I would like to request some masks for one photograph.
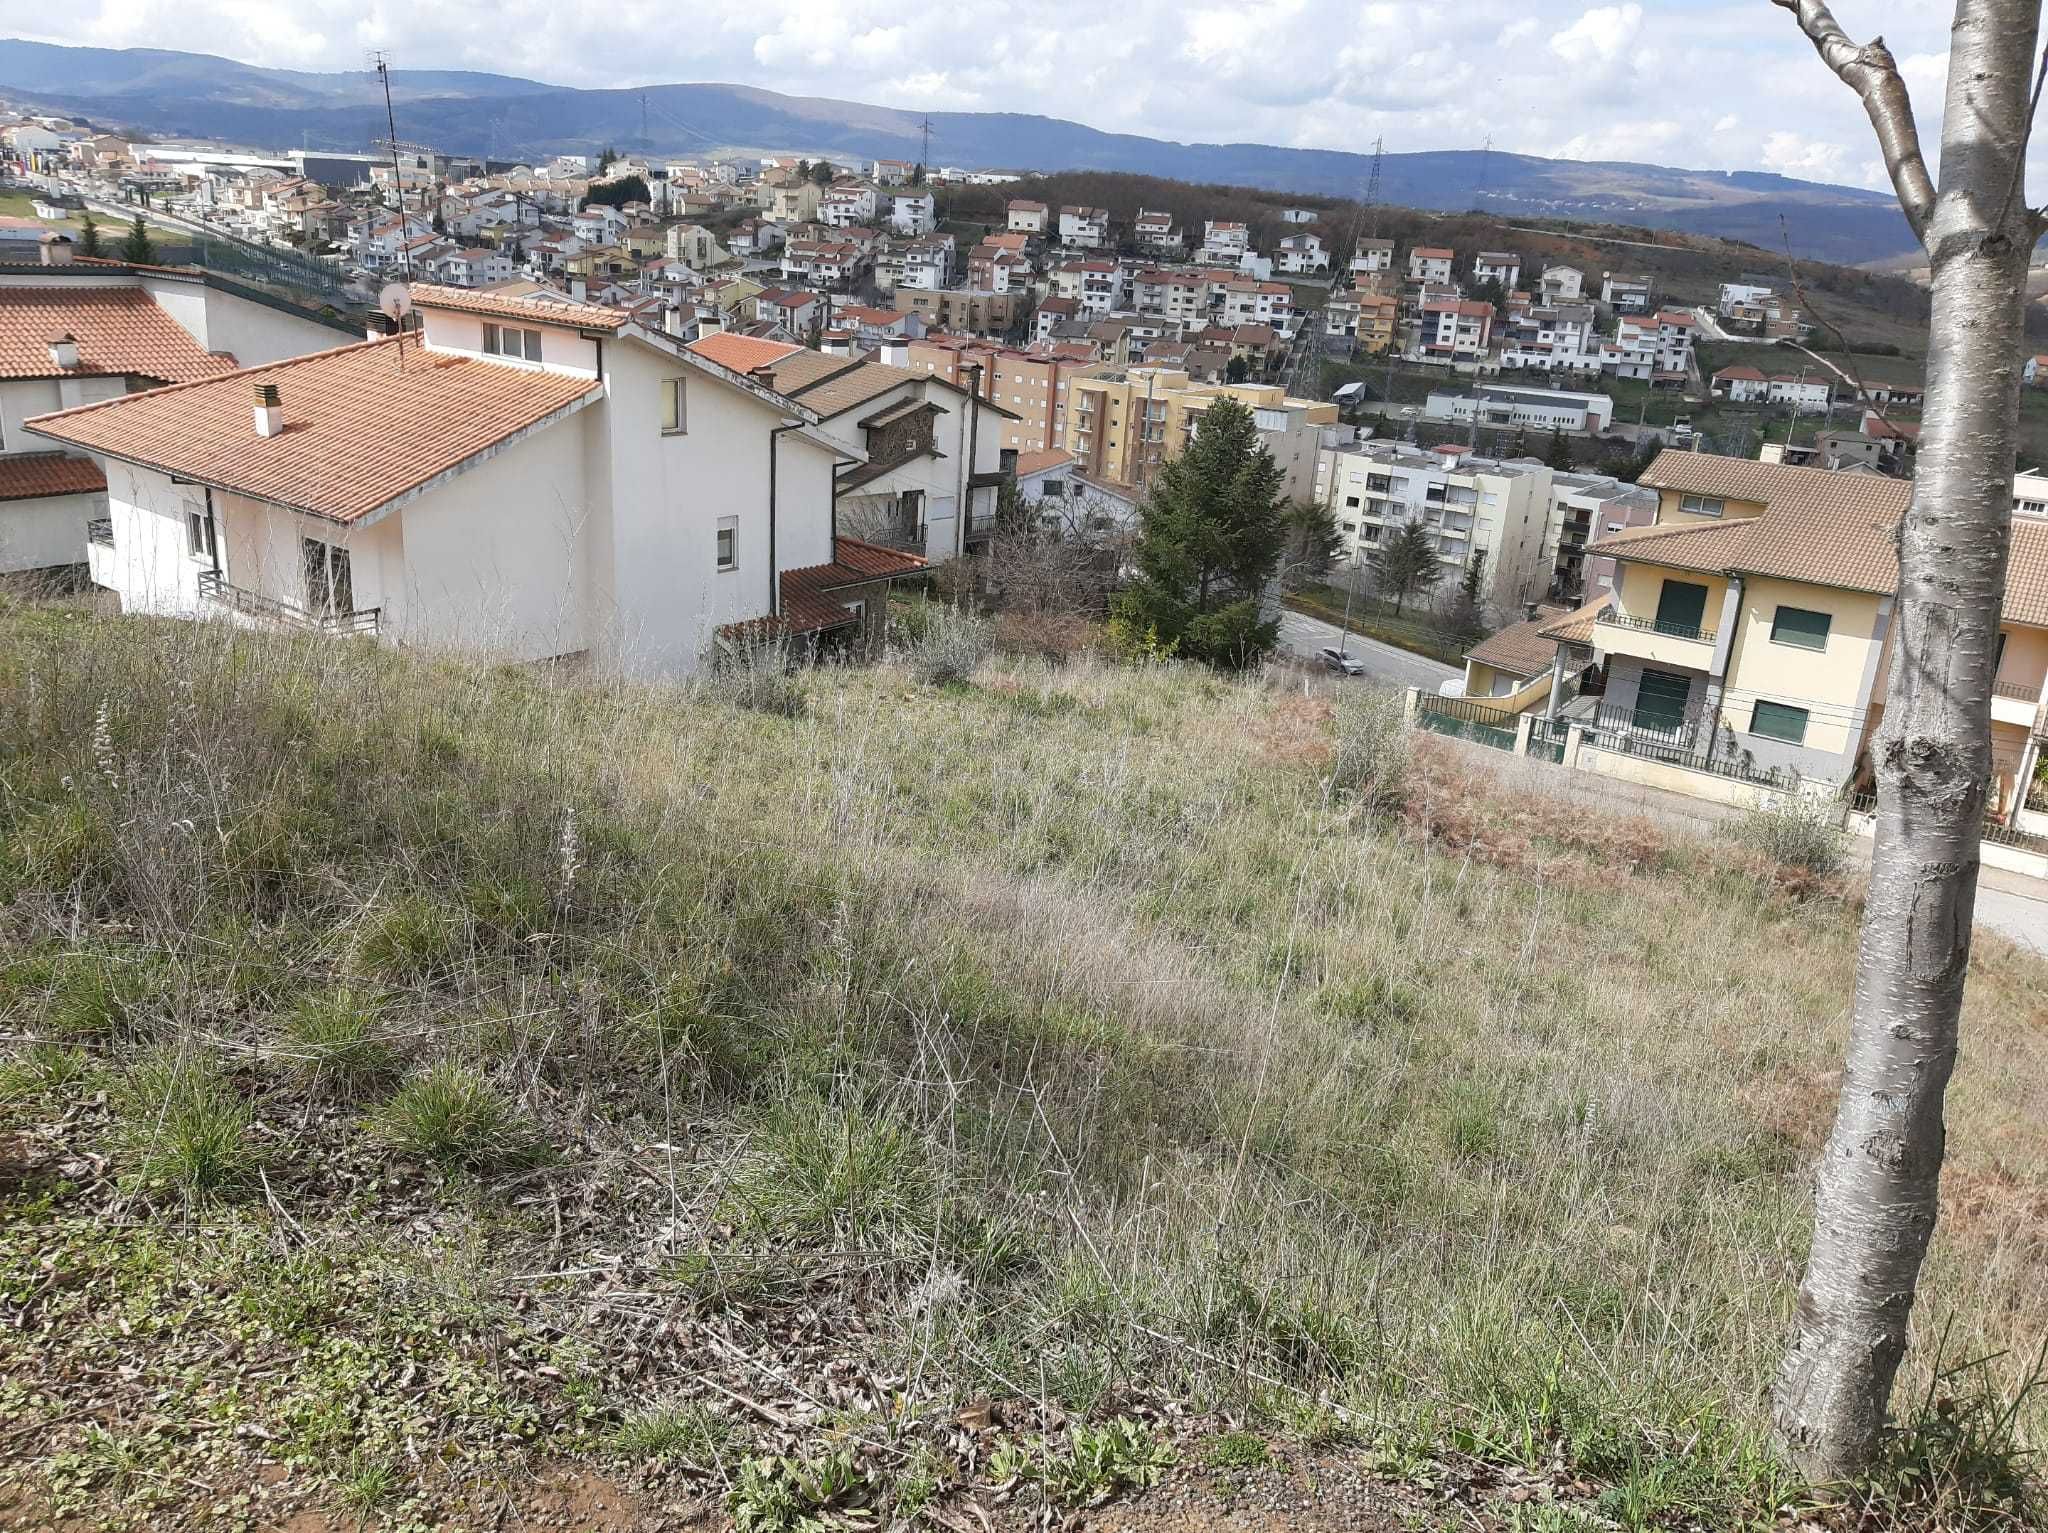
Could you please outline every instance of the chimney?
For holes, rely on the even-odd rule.
[[[256,435],[268,438],[280,434],[283,428],[283,420],[280,390],[275,383],[257,383],[254,387],[253,421]]]
[[[1525,603],[1525,621],[1535,621],[1539,614],[1539,604],[1533,601]]]
[[[62,371],[69,372],[77,369],[80,364],[79,350],[76,340],[66,331],[49,339],[48,346],[49,354],[53,365]]]
[[[372,312],[366,317],[366,339],[373,341],[384,339],[392,333],[390,323],[381,312]]]
[[[42,236],[39,242],[41,264],[54,266],[71,264],[74,252],[72,242],[68,236],[52,232]]]

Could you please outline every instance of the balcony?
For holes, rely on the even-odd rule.
[[[373,636],[380,631],[381,608],[352,609],[321,614],[312,613],[289,602],[228,583],[215,570],[202,571],[197,579],[200,598],[239,615],[302,631]]]
[[[1999,679],[1993,685],[1991,713],[1993,722],[2031,729],[2036,726],[2042,689],[2038,684],[2031,686]]]
[[[1629,616],[1608,607],[1596,617],[1596,626],[1600,632],[1599,647],[1608,651],[1656,663],[1697,670],[1707,665],[1715,644],[1715,633],[1703,627]]]

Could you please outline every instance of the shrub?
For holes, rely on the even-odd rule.
[[[408,1079],[373,1118],[373,1127],[394,1147],[423,1156],[445,1166],[487,1171],[525,1163],[535,1157],[540,1147],[534,1130],[517,1108],[490,1080],[467,1066],[443,1062]]]
[[[1086,652],[1096,643],[1100,632],[1092,622],[1076,614],[1041,612],[1037,613],[1005,613],[995,621],[994,645],[1005,652],[1039,658],[1057,664]]]
[[[1774,800],[1744,812],[1727,832],[1735,842],[1776,863],[1827,878],[1840,871],[1845,861],[1845,839],[1838,822],[1839,806],[1833,801],[1794,792],[1778,795]]]
[[[720,642],[699,675],[700,695],[736,708],[788,718],[801,717],[806,707],[805,693],[788,640],[777,635]]]
[[[145,1055],[121,1077],[114,1095],[117,1118],[116,1138],[142,1181],[168,1183],[194,1202],[232,1191],[253,1179],[262,1158],[249,1135],[253,1114],[212,1057],[195,1051],[166,1049]]]
[[[932,607],[925,620],[922,634],[906,646],[902,656],[914,676],[923,683],[935,686],[967,681],[994,647],[993,626],[986,620],[959,610],[941,605]]]
[[[1383,811],[1398,803],[1409,759],[1409,744],[1399,694],[1372,688],[1348,688],[1339,696],[1333,719],[1335,737],[1331,784],[1334,791],[1351,796],[1370,811]]]

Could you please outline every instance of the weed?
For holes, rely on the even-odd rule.
[[[649,1408],[629,1415],[612,1433],[612,1447],[628,1458],[676,1463],[706,1472],[719,1467],[741,1439],[735,1423],[728,1417],[700,1403],[689,1402]]]
[[[346,986],[318,991],[303,997],[285,1017],[283,1030],[293,1071],[308,1084],[329,1090],[341,1098],[352,1099],[389,1078],[396,1068],[396,1057],[389,1043],[379,1034],[379,1007],[372,999]]]
[[[906,1126],[885,1113],[872,1114],[823,1102],[799,1102],[772,1109],[756,1137],[753,1158],[734,1179],[730,1195],[749,1223],[766,1233],[797,1240],[833,1239],[857,1243],[881,1241],[926,1224],[934,1183],[924,1148]]]
[[[1835,801],[1797,792],[1779,793],[1763,804],[1746,810],[1729,826],[1727,833],[1734,842],[1778,864],[1825,878],[1839,873],[1846,861],[1846,840],[1840,825],[1841,806]]]
[[[1403,717],[1403,704],[1400,695],[1374,687],[1347,687],[1341,691],[1333,713],[1335,748],[1331,768],[1331,787],[1374,815],[1398,806],[1407,774],[1410,739]]]
[[[1069,1508],[1097,1505],[1126,1490],[1149,1488],[1158,1483],[1176,1460],[1172,1447],[1157,1440],[1145,1427],[1128,1418],[1119,1418],[1100,1426],[1078,1425],[1071,1429],[1065,1449],[1049,1454],[1039,1469],[1040,1478],[1049,1500]]]
[[[994,648],[994,632],[988,621],[948,606],[934,604],[929,610],[917,635],[904,645],[901,656],[915,678],[928,686],[942,686],[967,682]]]
[[[533,1126],[496,1085],[469,1066],[443,1061],[410,1078],[373,1114],[372,1125],[392,1146],[447,1166],[487,1172],[531,1162],[541,1149]]]
[[[1254,1433],[1238,1430],[1219,1434],[1209,1440],[1203,1450],[1203,1462],[1211,1468],[1226,1469],[1253,1469],[1265,1467],[1271,1462],[1271,1451],[1264,1439]]]
[[[770,636],[721,641],[700,671],[696,687],[701,697],[735,708],[785,718],[800,718],[806,709],[806,692],[787,638]]]
[[[739,1479],[726,1500],[737,1533],[818,1533],[872,1521],[873,1490],[864,1468],[850,1448],[815,1457],[754,1457],[741,1463]]]
[[[136,1176],[146,1184],[167,1184],[190,1200],[202,1200],[238,1190],[254,1180],[262,1158],[250,1133],[253,1117],[249,1106],[209,1053],[197,1050],[161,1049],[144,1056],[120,1077],[115,1095],[118,1138]]]
[[[343,1504],[359,1515],[370,1514],[387,1501],[397,1490],[402,1482],[398,1468],[391,1460],[381,1457],[357,1456],[340,1477],[338,1490]]]

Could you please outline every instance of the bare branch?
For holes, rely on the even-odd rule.
[[[1794,12],[1801,30],[1813,44],[1825,64],[1857,93],[1873,126],[1887,170],[1909,225],[1924,244],[1936,201],[1936,190],[1923,156],[1909,94],[1894,59],[1880,37],[1860,46],[1847,37],[1824,0],[1771,0],[1776,5]]]

